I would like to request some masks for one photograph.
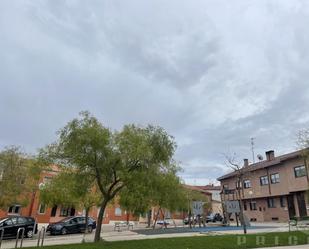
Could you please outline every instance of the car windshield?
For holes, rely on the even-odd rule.
[[[67,217],[63,219],[58,222],[65,222],[73,218],[71,217]]]
[[[0,218],[0,223],[4,222],[7,218]]]

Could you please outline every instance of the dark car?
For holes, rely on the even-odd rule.
[[[50,223],[47,228],[47,231],[52,235],[62,234],[63,235],[71,233],[77,233],[84,232],[86,227],[86,223],[85,218],[84,216],[76,216],[74,217],[68,217],[58,222],[54,223]],[[92,232],[96,227],[96,222],[93,218],[89,217],[88,220],[88,232]]]
[[[223,217],[218,213],[214,213],[216,214],[211,214],[206,217],[206,221],[207,223],[210,222],[217,222],[217,221],[221,222],[223,221]]]
[[[30,217],[18,216],[9,216],[11,217],[1,218],[0,221],[0,230],[2,230],[3,228],[4,232],[4,237],[7,238],[15,238],[17,235],[19,227],[20,228],[24,228],[24,236],[30,238],[32,238],[34,233],[37,233],[37,225],[34,218]],[[1,235],[1,231],[0,231],[0,235]]]

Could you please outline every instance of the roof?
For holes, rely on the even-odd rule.
[[[309,149],[307,148],[308,149],[304,149],[296,151],[286,154],[273,158],[275,159],[270,160],[266,160],[251,164],[249,166],[245,167],[242,168],[243,172],[250,172],[265,168],[267,168],[273,166],[278,165],[285,161],[289,160],[302,156],[305,151]],[[230,173],[229,173],[218,178],[217,180],[219,181],[230,178],[236,175],[238,173],[235,171]]]
[[[203,193],[207,195],[212,195],[212,193],[207,191],[207,190],[202,189],[201,186],[197,186],[189,185],[184,184],[184,187],[189,189],[198,191]]]
[[[212,185],[197,186],[195,187],[198,187],[200,189],[206,190],[206,191],[219,190],[217,191],[221,190],[221,186],[216,186],[212,184]]]

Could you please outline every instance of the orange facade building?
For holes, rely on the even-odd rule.
[[[80,215],[84,214],[83,210],[77,210],[73,207],[71,208],[63,207],[59,205],[53,207],[49,207],[41,203],[40,202],[39,194],[39,190],[38,190],[29,196],[29,204],[26,206],[22,206],[18,204],[13,205],[8,208],[8,210],[0,210],[0,218],[5,217],[11,215],[17,215],[30,216],[35,218],[38,223],[50,223],[58,221],[68,216]],[[112,223],[116,221],[132,221],[147,222],[147,215],[138,217],[134,216],[122,208],[116,203],[107,207],[104,215],[103,224],[108,224]],[[59,172],[58,167],[52,166],[50,170],[42,172],[38,185],[39,186],[51,180]],[[166,211],[166,217],[176,219],[182,219],[186,217],[187,212],[176,212],[172,214]],[[94,207],[89,211],[89,216],[95,219],[97,218],[99,212],[99,208]],[[157,208],[152,208],[151,217],[151,221],[155,220],[155,215],[157,211]],[[211,194],[205,192],[208,195],[211,200]],[[161,219],[162,214],[158,219]]]

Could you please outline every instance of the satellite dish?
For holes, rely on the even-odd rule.
[[[263,160],[263,156],[260,154],[258,154],[257,157],[259,161],[262,161]]]

